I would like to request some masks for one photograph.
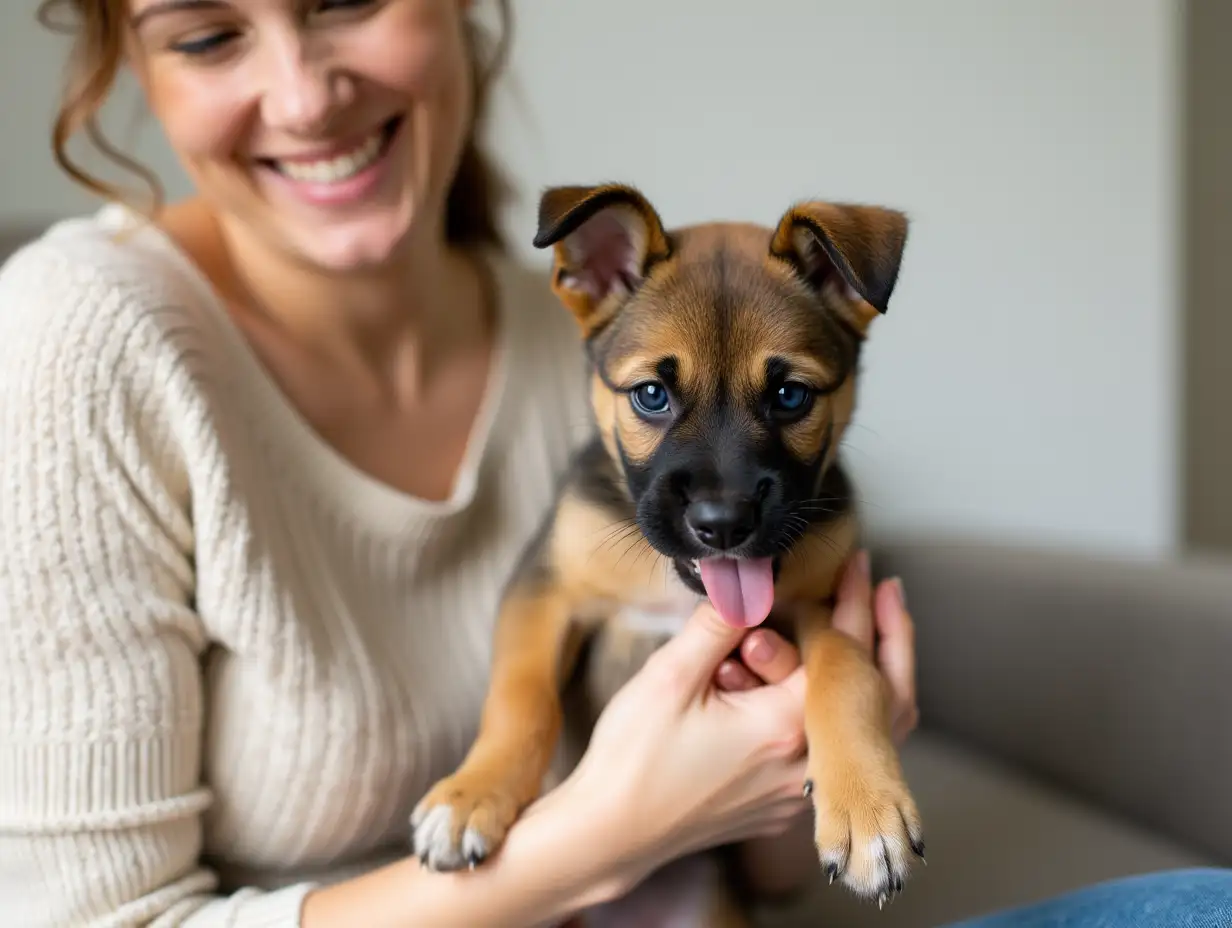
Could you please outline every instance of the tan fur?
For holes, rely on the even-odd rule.
[[[598,376],[591,376],[591,402],[597,427],[602,437],[608,455],[614,459],[619,457],[615,441],[616,431],[616,420],[618,413],[618,398],[602,381]]]
[[[636,415],[627,391],[658,374],[665,357],[673,362],[674,389],[686,406],[704,408],[721,394],[754,399],[766,390],[767,362],[785,362],[794,378],[822,392],[807,415],[781,429],[782,443],[797,460],[833,462],[855,406],[856,376],[851,355],[889,299],[907,224],[894,210],[813,202],[795,205],[771,229],[747,223],[711,223],[666,232],[650,204],[632,187],[606,186],[550,190],[541,201],[539,245],[554,247],[553,289],[587,335],[604,341],[590,393],[597,427],[610,460],[648,461],[663,439],[665,426]],[[604,624],[623,606],[652,603],[666,586],[673,563],[654,549],[639,530],[574,488],[564,491],[531,563],[516,575],[499,615],[491,686],[478,739],[460,770],[435,788],[422,807],[450,804],[457,836],[471,826],[493,851],[542,782],[562,730],[562,686],[579,652],[573,631],[597,626],[588,691],[596,712],[650,652],[642,637]],[[920,821],[892,743],[884,682],[868,654],[831,627],[831,601],[842,565],[858,543],[858,518],[851,513],[809,526],[782,556],[770,623],[800,643],[808,681],[805,715],[809,778],[819,859],[857,893],[873,898],[894,893],[920,835]],[[599,231],[631,244],[620,273],[592,276],[574,232],[598,212],[605,217]],[[751,436],[767,430],[766,422],[737,402],[727,402],[724,415]],[[713,898],[714,923],[737,928],[748,923],[729,898]],[[685,420],[676,426],[682,436],[705,426]],[[823,282],[810,290],[810,275]]]
[[[602,608],[613,602],[635,600],[640,592],[651,592],[662,588],[669,562],[655,551],[632,526],[615,525],[604,513],[570,495],[561,500],[548,547],[549,558],[558,576],[557,583],[577,615],[585,615],[597,605]]]

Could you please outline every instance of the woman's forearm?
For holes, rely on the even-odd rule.
[[[301,928],[340,928],[361,924],[369,928],[473,928],[478,925],[499,925],[503,928],[538,928],[557,925],[585,907],[613,899],[624,890],[613,875],[611,845],[591,818],[582,814],[582,803],[556,791],[528,810],[511,829],[499,853],[472,871],[435,873],[424,870],[413,857],[351,880],[311,892],[303,904]]]

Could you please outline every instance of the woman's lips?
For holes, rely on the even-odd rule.
[[[325,157],[300,156],[276,159],[262,158],[257,162],[287,190],[301,199],[314,204],[337,204],[354,202],[370,194],[384,177],[388,153],[403,121],[403,117],[394,117],[348,150]]]

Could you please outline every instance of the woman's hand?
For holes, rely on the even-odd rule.
[[[596,841],[607,844],[606,857],[616,863],[613,881],[625,891],[666,862],[705,848],[780,833],[807,808],[804,797],[803,670],[783,674],[774,682],[741,692],[724,692],[713,685],[716,669],[748,633],[726,625],[708,604],[703,604],[682,631],[653,654],[642,669],[612,699],[599,718],[587,752],[573,774],[553,794],[556,803],[573,801],[575,808],[587,806]]]
[[[881,671],[890,692],[891,728],[894,741],[900,745],[918,724],[913,621],[905,605],[901,582],[896,578],[872,585],[867,552],[861,551],[847,563],[837,593],[834,626],[863,644]],[[773,896],[792,892],[818,872],[811,815],[801,815],[784,835],[747,841],[740,850],[745,878],[756,893]],[[748,691],[767,684],[774,685],[799,671],[800,657],[796,648],[769,629],[757,629],[742,642],[738,657],[725,660],[716,671],[715,684],[727,692]]]
[[[833,625],[861,643],[875,661],[889,686],[892,730],[895,742],[901,745],[918,724],[919,716],[916,691],[916,662],[913,621],[906,607],[901,581],[897,578],[884,580],[873,589],[867,552],[861,551],[847,562],[837,594]],[[745,691],[761,685],[779,683],[800,666],[800,657],[795,647],[769,629],[758,629],[749,634],[741,644],[739,659],[729,658],[720,664],[715,677],[716,686],[728,692]]]

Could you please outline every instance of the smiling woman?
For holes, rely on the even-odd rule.
[[[656,868],[699,849],[779,833],[802,811],[800,760],[781,747],[800,741],[798,656],[782,642],[771,664],[750,656],[772,636],[729,629],[708,608],[621,691],[579,768],[517,821],[497,856],[471,873],[430,873],[410,853],[410,815],[431,784],[458,766],[480,725],[496,602],[575,453],[590,438],[589,383],[576,327],[540,275],[523,269],[502,248],[496,219],[502,186],[475,141],[505,41],[486,42],[469,0],[52,0],[41,14],[76,33],[52,147],[67,174],[108,200],[96,213],[58,222],[0,269],[0,737],[0,878],[6,924],[269,926],[547,925],[625,893]],[[121,70],[130,71],[196,190],[184,201],[164,203],[155,177],[106,142],[96,118]],[[149,202],[98,181],[68,153],[80,134],[149,185]],[[709,699],[715,678],[743,691],[738,699]],[[818,872],[806,829],[798,862]]]
[[[75,32],[63,103],[53,128],[53,150],[60,166],[80,184],[107,197],[122,197],[123,192],[91,175],[70,156],[67,144],[80,131],[107,157],[145,181],[157,210],[163,194],[157,177],[109,143],[99,127],[98,114],[126,60],[125,46],[139,50],[133,62],[181,65],[181,80],[205,81],[236,77],[235,70],[219,67],[245,40],[241,14],[247,9],[277,8],[277,4],[232,3],[219,0],[118,0],[114,2],[82,2],[78,0],[44,0],[38,15],[48,29]],[[459,121],[471,123],[448,186],[445,219],[449,240],[460,243],[492,243],[498,241],[496,212],[505,187],[476,141],[493,80],[499,75],[507,52],[509,13],[507,0],[500,0],[498,6],[501,28],[495,42],[489,42],[481,29],[463,20],[470,80],[459,76],[457,81],[470,84],[469,110],[452,99]],[[368,0],[335,0],[308,8],[325,42],[336,41],[336,34],[321,26],[359,25],[360,16],[383,4]],[[229,99],[206,88],[202,102],[222,108]],[[418,66],[422,72],[430,63],[422,55],[402,61],[404,67]],[[399,119],[392,116],[384,128],[390,140]],[[207,113],[191,110],[182,115],[203,118]],[[375,60],[389,62],[391,48]]]

